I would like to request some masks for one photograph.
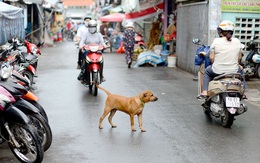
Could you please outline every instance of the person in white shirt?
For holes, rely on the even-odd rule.
[[[103,49],[107,48],[107,46],[104,41],[103,37],[101,33],[97,32],[97,22],[94,20],[90,20],[88,24],[88,32],[84,33],[81,38],[79,45],[81,51],[84,46],[85,45],[89,44],[93,44],[93,43],[102,45],[105,48]],[[84,62],[81,67],[81,72],[78,77],[78,80],[82,80],[84,76],[85,75],[83,70],[88,67],[88,63]],[[101,65],[101,73],[100,71],[102,78],[102,82],[106,81],[106,80],[103,75],[103,66],[104,62],[102,62]],[[86,52],[83,54],[83,58],[85,58],[87,54],[87,52]]]
[[[238,72],[242,74],[243,76],[243,73],[239,66],[239,64],[242,58],[241,45],[240,40],[236,38],[232,38],[233,33],[234,29],[234,24],[231,22],[227,20],[221,22],[217,30],[220,35],[220,38],[216,38],[214,39],[212,44],[210,47],[210,58],[212,65],[208,66],[205,70],[203,81],[202,93],[196,98],[200,99],[207,98],[208,85],[211,80],[215,77],[224,73],[234,73]]]
[[[84,20],[84,24],[79,27],[77,31],[76,40],[76,44],[79,44],[80,40],[81,40],[83,35],[85,35],[86,32],[87,34],[88,28],[88,23],[91,19],[91,17],[85,17]],[[83,56],[83,54],[80,48],[78,54],[78,59],[77,64],[78,62],[77,69],[80,69],[82,64]]]

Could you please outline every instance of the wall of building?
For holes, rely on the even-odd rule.
[[[248,49],[246,43],[250,41],[251,37],[255,35],[260,37],[260,14],[254,13],[237,13],[223,12],[222,15],[222,20],[229,20],[235,23],[235,26],[234,37],[240,39],[241,43],[242,43],[246,46],[245,50],[245,54],[247,54],[249,51],[249,47]],[[260,49],[260,41],[259,39],[255,41],[258,42],[258,49]]]
[[[192,39],[195,38],[199,38],[203,43],[207,44],[208,40],[208,3],[206,2],[199,2],[201,3],[196,3],[185,5],[178,5],[177,12],[177,38],[176,45],[177,65],[178,67],[192,73],[196,74],[198,70],[198,66],[194,66],[194,61],[196,50],[198,47],[198,45],[193,44]]]

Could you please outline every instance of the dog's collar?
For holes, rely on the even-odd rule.
[[[139,95],[139,98],[141,102],[141,103],[144,107],[145,104],[140,97]]]

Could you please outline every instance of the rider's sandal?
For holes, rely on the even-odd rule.
[[[242,99],[248,99],[246,95],[244,94],[242,97]]]
[[[202,100],[207,99],[208,96],[206,95],[198,95],[197,98],[198,100]]]

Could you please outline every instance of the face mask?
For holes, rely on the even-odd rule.
[[[95,27],[89,27],[88,29],[91,34],[92,32],[92,34],[96,32],[97,28]]]
[[[85,22],[85,26],[88,27],[88,22]]]

